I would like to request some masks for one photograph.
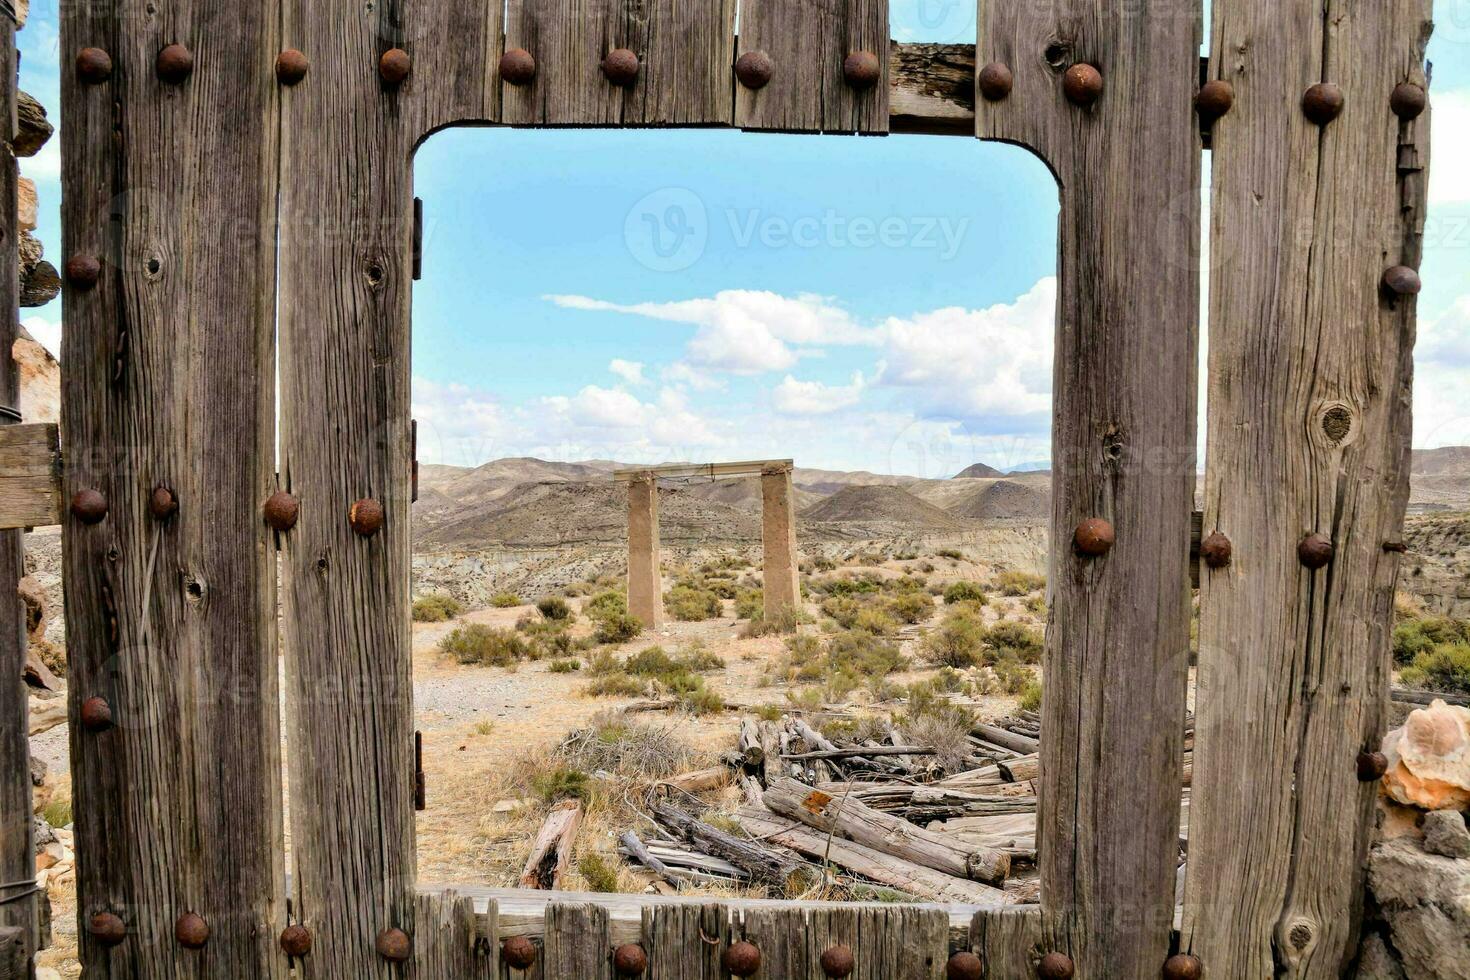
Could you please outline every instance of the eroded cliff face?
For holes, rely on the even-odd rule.
[[[59,361],[22,327],[12,349],[12,355],[18,367],[20,386],[20,403],[17,407],[21,412],[26,422],[58,422],[60,417],[60,392],[61,378]]]
[[[1470,513],[1411,516],[1406,522],[1405,543],[1409,549],[1404,558],[1399,579],[1399,588],[1420,598],[1431,613],[1470,620]]]

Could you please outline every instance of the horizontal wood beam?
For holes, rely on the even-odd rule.
[[[54,422],[24,425],[0,426],[0,530],[60,525],[62,493],[62,473],[58,426]]]
[[[789,459],[700,464],[676,464],[656,466],[627,468],[614,471],[613,477],[616,482],[632,482],[650,477],[671,478],[705,477],[713,478],[758,475],[775,470],[791,470],[794,466],[794,461]]]
[[[890,47],[890,132],[906,134],[951,135],[973,138],[976,130],[975,93],[976,58],[974,44],[917,44],[893,42]]]

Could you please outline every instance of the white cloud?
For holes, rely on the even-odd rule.
[[[620,389],[608,389],[593,385],[588,385],[572,398],[560,400],[558,407],[564,407],[569,418],[578,425],[600,428],[635,428],[644,424],[644,407],[636,397]]]
[[[667,384],[685,387],[697,391],[707,391],[724,390],[727,386],[724,380],[681,361],[667,365],[660,370],[660,377]]]
[[[1470,90],[1460,89],[1434,93],[1432,97],[1432,153],[1429,195],[1431,205],[1470,203],[1470,184],[1463,176],[1470,171]]]
[[[1470,295],[1460,297],[1443,315],[1421,327],[1416,354],[1414,397],[1415,447],[1426,448],[1470,444],[1470,388],[1465,385],[1466,370],[1470,367]]]
[[[56,182],[61,178],[61,139],[57,134],[32,157],[22,158],[19,162],[21,174],[39,183]]]
[[[62,325],[37,316],[32,316],[22,320],[21,325],[29,334],[55,357],[60,358],[61,345]]]
[[[644,375],[644,364],[640,362],[634,362],[621,359],[613,359],[609,365],[609,371],[629,384],[637,386],[641,386],[648,383]]]
[[[418,446],[420,459],[425,462],[459,465],[474,465],[507,453],[503,451],[507,437],[514,432],[504,408],[493,394],[460,384],[442,384],[416,376],[413,380],[412,413],[418,424]]]
[[[830,414],[857,405],[866,384],[862,372],[857,372],[848,386],[830,386],[818,381],[800,381],[789,374],[773,391],[773,403],[778,411],[790,415],[810,416]]]

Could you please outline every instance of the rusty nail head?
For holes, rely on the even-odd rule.
[[[179,84],[189,78],[194,68],[194,59],[192,53],[182,44],[174,43],[163,48],[158,54],[155,65],[157,76],[166,83]]]
[[[1108,521],[1098,518],[1092,518],[1084,521],[1078,526],[1074,534],[1074,546],[1079,555],[1095,558],[1104,556],[1112,549],[1116,540],[1114,528]]]
[[[825,975],[836,980],[850,976],[855,968],[855,960],[853,952],[847,945],[836,945],[825,950],[820,956],[820,964]]]
[[[1164,965],[1163,972],[1163,980],[1199,980],[1203,975],[1202,962],[1196,957],[1189,954],[1176,954],[1168,959]]]
[[[102,269],[100,260],[93,255],[75,255],[66,262],[65,271],[67,280],[74,288],[85,290],[95,287],[100,279]]]
[[[1043,980],[1071,980],[1075,972],[1073,961],[1065,954],[1058,952],[1051,952],[1043,956],[1037,967],[1038,976]]]
[[[1232,84],[1226,80],[1215,79],[1202,86],[1195,100],[1197,112],[1204,120],[1213,121],[1226,115],[1232,109],[1234,97]]]
[[[977,87],[983,98],[991,102],[1003,101],[1011,94],[1014,80],[1012,72],[1006,64],[999,62],[993,62],[986,65],[980,72],[977,79]]]
[[[79,51],[76,61],[76,68],[78,79],[87,84],[100,84],[110,79],[113,71],[113,63],[109,54],[101,48],[89,47]]]
[[[98,491],[94,489],[84,489],[75,494],[71,502],[71,510],[74,516],[83,523],[89,525],[95,525],[104,520],[108,512],[108,503],[105,497]]]
[[[946,965],[946,980],[980,980],[983,972],[983,964],[979,957],[972,952],[962,951],[954,954],[950,957]]]
[[[1304,566],[1313,571],[1323,568],[1332,561],[1335,549],[1331,541],[1321,534],[1312,533],[1306,536],[1300,543],[1298,549],[1299,559]]]
[[[1409,296],[1416,295],[1422,290],[1422,283],[1420,277],[1416,271],[1408,266],[1400,265],[1388,268],[1383,275],[1382,284],[1386,290],[1397,296]]]
[[[725,950],[722,959],[724,969],[736,977],[747,978],[759,971],[761,963],[761,955],[759,949],[752,943],[741,941],[735,943]]]
[[[1324,126],[1334,120],[1341,112],[1345,103],[1345,97],[1339,86],[1331,83],[1319,83],[1310,87],[1303,96],[1302,105],[1303,112],[1310,121],[1320,126]]]
[[[383,526],[385,515],[382,505],[376,500],[365,498],[354,503],[350,509],[349,518],[353,530],[362,537],[369,537],[377,533]]]
[[[602,71],[611,84],[622,87],[631,87],[636,81],[640,71],[640,62],[637,54],[629,48],[617,48],[608,52],[602,63]]]
[[[195,950],[203,948],[208,941],[210,934],[210,929],[205,919],[197,913],[187,912],[179,918],[176,924],[175,935],[179,944],[186,948]]]
[[[289,957],[298,958],[309,955],[312,945],[312,935],[304,926],[297,924],[288,926],[281,934],[279,942],[282,949]]]
[[[294,528],[299,517],[300,507],[299,501],[292,495],[283,491],[278,491],[267,500],[263,508],[263,512],[266,523],[276,531],[285,532]]]
[[[1383,752],[1374,751],[1360,753],[1357,759],[1357,777],[1360,782],[1374,782],[1382,778],[1388,770],[1388,761]]]
[[[165,520],[174,515],[179,509],[178,501],[174,492],[166,486],[160,485],[154,489],[150,497],[149,507],[152,515],[159,520]]]
[[[383,959],[392,962],[405,962],[410,959],[412,951],[412,944],[408,935],[400,929],[394,928],[388,928],[379,933],[375,941],[375,949]]]
[[[1405,542],[1397,541],[1391,541],[1383,543],[1382,549],[1385,553],[1396,554],[1404,554],[1408,552],[1409,548]]]
[[[379,64],[379,72],[382,79],[387,85],[398,85],[404,82],[410,75],[412,68],[412,59],[408,52],[400,48],[391,48],[381,56]]]
[[[513,936],[503,941],[501,949],[501,959],[513,969],[522,970],[528,969],[537,959],[537,948],[526,936]]]
[[[775,64],[765,51],[750,51],[741,55],[735,66],[735,73],[741,85],[748,89],[757,91],[767,86],[774,76]]]
[[[109,704],[103,697],[93,696],[82,703],[79,715],[81,723],[86,730],[96,733],[100,733],[111,729],[114,723],[111,709]]]
[[[647,954],[640,944],[625,944],[617,948],[613,957],[613,964],[616,974],[621,977],[634,977],[642,975],[647,970]]]
[[[304,79],[309,72],[310,64],[304,53],[296,49],[286,49],[279,54],[276,64],[276,72],[279,83],[289,86],[294,86]]]
[[[1093,105],[1102,94],[1104,86],[1102,75],[1097,68],[1089,64],[1079,63],[1070,67],[1064,75],[1063,86],[1065,97],[1076,106],[1085,107]]]
[[[1229,566],[1232,560],[1233,552],[1233,546],[1228,537],[1221,532],[1217,530],[1206,537],[1201,544],[1200,551],[1201,558],[1210,569],[1219,569]]]
[[[1427,106],[1427,93],[1422,86],[1409,82],[1403,82],[1396,86],[1391,94],[1390,104],[1394,114],[1404,121],[1410,121],[1421,115]]]
[[[860,50],[849,54],[844,63],[843,69],[845,82],[854,89],[863,90],[876,86],[882,78],[882,66],[877,56],[870,51]]]
[[[88,933],[102,945],[106,947],[114,947],[122,943],[126,937],[126,927],[121,918],[111,912],[103,912],[93,916],[88,925]]]
[[[500,73],[503,81],[516,86],[523,86],[534,80],[537,72],[537,65],[534,57],[525,48],[515,48],[506,51],[500,61]]]

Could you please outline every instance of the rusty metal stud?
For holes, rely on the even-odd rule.
[[[954,953],[946,963],[946,980],[981,980],[983,972],[983,964],[980,958],[972,952],[966,951]]]
[[[176,939],[181,946],[194,950],[201,949],[207,944],[210,934],[210,929],[205,919],[196,913],[192,912],[187,912],[178,919],[175,930]]]
[[[188,79],[194,70],[194,56],[183,44],[174,43],[162,48],[157,57],[155,67],[158,78],[168,84],[179,84]]]
[[[535,59],[525,48],[515,48],[505,52],[500,61],[500,74],[503,81],[511,85],[522,86],[530,83],[536,77],[537,67]]]
[[[501,960],[515,970],[527,970],[537,959],[537,948],[526,936],[513,936],[503,941],[501,948]]]
[[[80,709],[79,717],[82,725],[86,730],[95,733],[100,733],[111,729],[114,724],[112,712],[109,704],[103,697],[95,696],[84,701]]]
[[[1105,556],[1114,546],[1116,538],[1114,529],[1108,521],[1098,518],[1092,518],[1082,522],[1074,533],[1074,547],[1079,555],[1093,558]]]
[[[726,949],[722,957],[722,964],[725,970],[736,977],[747,978],[759,971],[761,963],[761,955],[759,949],[752,943],[741,941],[733,944]]]
[[[349,513],[349,521],[354,531],[360,536],[369,537],[375,534],[382,528],[385,518],[385,513],[381,503],[368,497],[353,504]]]
[[[280,946],[288,957],[299,958],[309,955],[312,947],[312,934],[304,927],[298,924],[289,926],[282,931],[279,941]]]
[[[172,517],[180,508],[174,491],[166,486],[160,485],[154,489],[150,497],[149,505],[150,513],[157,519],[161,521]]]
[[[1208,121],[1214,121],[1226,115],[1233,106],[1234,95],[1232,83],[1217,79],[1205,83],[1197,94],[1195,101],[1196,109],[1200,117]]]
[[[1409,82],[1403,82],[1396,86],[1391,94],[1390,105],[1394,114],[1404,121],[1411,121],[1421,115],[1427,106],[1427,93],[1422,86]]]
[[[1384,272],[1382,279],[1382,284],[1385,290],[1397,296],[1409,296],[1416,295],[1422,290],[1422,283],[1420,277],[1416,271],[1408,266],[1399,265],[1391,267]]]
[[[882,66],[877,55],[869,51],[860,50],[850,53],[844,62],[843,70],[845,82],[853,89],[863,90],[874,88],[882,78]]]
[[[835,980],[840,980],[851,975],[855,968],[855,960],[853,952],[847,945],[836,945],[826,950],[821,954],[820,961],[821,968],[826,976]]]
[[[412,943],[409,936],[399,928],[388,928],[379,933],[375,941],[375,949],[383,959],[390,962],[401,963],[409,960],[412,953]]]
[[[628,48],[620,48],[609,51],[601,65],[604,75],[611,84],[621,87],[630,87],[636,83],[641,67],[637,53]]]
[[[1078,63],[1069,68],[1064,76],[1063,83],[1064,94],[1069,101],[1080,107],[1088,107],[1094,104],[1103,92],[1104,84],[1102,76],[1096,67],[1083,63]]]
[[[89,47],[83,49],[77,54],[76,69],[78,80],[88,84],[100,84],[109,80],[113,72],[113,63],[109,54],[101,48]]]
[[[1302,102],[1303,112],[1310,121],[1320,126],[1324,126],[1336,119],[1344,107],[1345,97],[1339,86],[1331,83],[1319,83],[1310,87],[1304,95]]]
[[[1218,530],[1209,535],[1201,542],[1200,551],[1201,558],[1209,568],[1215,569],[1225,568],[1231,564],[1233,553],[1233,546],[1228,537]]]
[[[1181,953],[1170,957],[1165,963],[1163,969],[1163,980],[1199,980],[1203,975],[1202,962],[1195,956]]]
[[[104,947],[114,947],[119,945],[125,940],[127,932],[126,927],[121,918],[111,912],[103,912],[93,916],[88,924],[88,933]]]
[[[65,273],[68,283],[78,290],[90,290],[96,286],[101,277],[102,267],[99,259],[91,255],[75,255],[68,260],[65,265]]]
[[[1388,769],[1388,761],[1383,752],[1374,751],[1360,753],[1357,759],[1357,777],[1359,781],[1365,783],[1378,781],[1383,778]]]
[[[991,62],[981,70],[977,78],[977,88],[982,97],[987,101],[996,102],[1004,100],[1011,94],[1014,80],[1012,72],[1006,64],[999,62]]]
[[[1298,550],[1299,559],[1304,566],[1313,571],[1323,568],[1332,561],[1335,549],[1331,541],[1321,534],[1312,533],[1308,535],[1299,543]]]
[[[279,532],[286,532],[294,528],[299,517],[300,507],[299,501],[292,495],[283,491],[278,491],[267,500],[263,508],[264,519],[269,526]]]
[[[1382,548],[1383,552],[1390,554],[1406,554],[1409,550],[1408,546],[1405,542],[1399,541],[1390,541],[1383,543]]]
[[[1074,964],[1070,957],[1060,952],[1051,952],[1043,956],[1038,965],[1037,972],[1040,980],[1071,980],[1075,972]]]
[[[379,72],[384,83],[393,86],[399,85],[406,81],[412,70],[412,59],[408,52],[400,48],[392,48],[384,53],[380,58],[379,65]]]
[[[286,49],[278,56],[276,64],[276,73],[278,81],[282,84],[289,86],[294,86],[303,80],[309,72],[310,64],[304,53],[296,49]]]
[[[84,524],[95,525],[104,520],[108,512],[108,503],[103,494],[94,489],[84,489],[75,494],[71,502],[71,510],[73,515]]]
[[[633,977],[640,976],[647,970],[647,954],[640,944],[626,944],[617,948],[613,957],[613,965],[615,973],[620,977]]]
[[[765,51],[751,51],[744,54],[736,61],[735,72],[741,85],[750,90],[757,91],[767,86],[774,76],[775,66],[770,56]]]

